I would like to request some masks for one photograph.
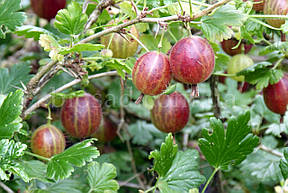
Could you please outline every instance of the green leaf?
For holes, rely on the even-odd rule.
[[[272,134],[277,137],[281,138],[281,133],[283,133],[288,134],[288,113],[287,111],[283,117],[283,122],[279,124],[279,123],[274,123],[270,125],[269,126],[267,130],[266,129],[265,134]],[[280,122],[280,120],[278,121]]]
[[[30,181],[29,180],[28,176],[23,172],[23,168],[15,161],[19,158],[24,155],[24,151],[27,147],[27,145],[22,143],[13,141],[14,140],[9,141],[8,139],[4,139],[0,140],[0,180],[9,180],[11,173],[15,174],[21,177],[26,182]]]
[[[0,38],[5,38],[7,32],[10,32],[15,30],[17,26],[21,26],[26,18],[26,17],[25,13],[21,12],[16,12],[21,9],[20,4],[21,4],[21,0],[0,0]]]
[[[159,189],[161,193],[181,193],[181,191],[179,191],[172,189],[169,187],[167,182],[165,181],[159,181],[157,184],[157,186]]]
[[[74,170],[74,166],[81,167],[85,165],[86,163],[91,161],[99,156],[99,152],[96,147],[91,146],[93,141],[96,139],[88,139],[74,145],[66,150],[60,154],[54,155],[48,163],[47,174],[48,178],[55,179],[55,180],[64,179],[70,176]]]
[[[150,51],[154,50],[158,50],[158,45],[160,41],[161,37],[161,35],[159,35],[155,38],[153,35],[149,34],[143,34],[142,36],[141,34],[140,40]],[[168,39],[164,36],[162,42],[162,47],[160,49],[161,52],[165,53],[169,52],[168,51],[171,47],[171,45]]]
[[[75,45],[71,48],[66,48],[62,49],[59,53],[65,55],[72,52],[76,52],[89,51],[97,51],[102,49],[103,47],[104,49],[104,45],[98,44],[85,43],[83,44],[77,44]]]
[[[283,174],[284,179],[287,179],[288,177],[288,148],[285,148],[284,151],[284,159],[281,160],[279,166],[281,170],[282,176]]]
[[[22,108],[23,92],[20,90],[18,90],[13,93],[10,93],[5,99],[0,108],[0,139],[8,139],[12,137],[14,133],[15,132],[20,130],[22,126],[21,121],[20,114],[21,116]]]
[[[160,138],[163,138],[163,133],[158,130],[153,124],[148,123],[145,121],[138,120],[136,123],[129,125],[128,130],[131,135],[133,138],[132,142],[133,144],[144,145],[150,144],[151,146],[151,143]],[[142,107],[143,109],[143,106]]]
[[[244,175],[252,181],[256,183],[267,183],[273,185],[276,183],[279,183],[282,179],[281,171],[280,170],[279,165],[281,158],[270,153],[265,152],[261,150],[256,150],[258,151],[254,152],[248,156],[247,157],[241,164],[241,168],[240,168]]]
[[[22,88],[22,83],[25,85],[30,79],[32,76],[28,73],[30,73],[30,68],[28,64],[29,63],[17,63],[19,64],[14,64],[10,69],[6,68],[0,68],[0,94],[7,94],[11,92],[13,92],[18,88],[16,87]]]
[[[251,134],[251,129],[248,125],[250,118],[250,114],[251,113],[247,112],[235,118],[233,118],[228,121],[228,125],[226,131],[221,121],[214,118],[210,118],[210,125],[213,129],[212,133],[207,129],[202,129],[202,135],[204,138],[199,138],[199,146],[201,150],[209,164],[216,168],[226,169],[230,164],[235,165],[239,164],[245,159],[247,155],[251,153],[256,146],[258,145],[259,141],[258,137]]]
[[[132,72],[132,69],[130,65],[129,64],[118,59],[111,59],[111,60],[104,62],[104,65],[110,68],[111,69],[116,70],[120,76],[124,79],[126,79],[125,74],[125,72],[129,74],[133,73]]]
[[[101,165],[97,162],[93,162],[88,165],[88,181],[90,188],[91,191],[92,189],[94,193],[101,193],[109,190],[112,191],[116,191],[119,189],[119,185],[117,181],[113,179],[117,176],[116,169],[113,165],[108,163],[104,163]]]
[[[43,162],[36,160],[29,160],[31,161],[27,161],[19,162],[19,163],[22,167],[23,168],[25,173],[26,173],[30,180],[35,179],[37,179],[43,182],[49,182],[49,181],[46,177],[45,179],[46,175],[47,165],[46,166]]]
[[[44,189],[38,189],[32,192],[35,193],[82,193],[82,192],[79,188],[81,187],[82,189],[82,185],[81,182],[77,180],[73,180],[67,179],[68,180],[64,180],[51,184],[47,184],[47,186],[41,187]]]
[[[201,26],[202,31],[207,39],[212,42],[219,41],[223,41],[223,39],[230,39],[234,33],[230,26],[239,26],[243,25],[243,24],[247,18],[247,16],[233,6],[228,4],[226,4],[218,9],[211,15],[202,17],[201,20],[202,23]]]
[[[76,35],[81,33],[84,29],[84,27],[88,19],[87,15],[82,13],[82,9],[80,5],[77,2],[73,1],[73,2],[69,4],[67,9],[63,9],[59,11],[58,12],[55,18],[56,18],[54,25],[60,32],[67,34]]]
[[[171,167],[174,159],[176,155],[178,150],[177,148],[178,146],[173,144],[173,137],[171,133],[169,133],[165,140],[165,141],[161,146],[160,151],[156,150],[152,151],[149,156],[149,159],[154,159],[154,164],[153,169],[157,172],[160,177],[164,177],[167,173]]]
[[[270,84],[274,84],[278,82],[284,75],[282,70],[267,68],[272,65],[271,63],[267,62],[262,62],[253,65],[237,73],[237,76],[244,75],[245,77],[245,81],[250,83],[252,84],[256,84],[256,88],[260,90],[266,87]]]
[[[264,100],[262,95],[257,95],[254,100],[253,104],[252,109],[263,117],[268,121],[272,123],[280,124],[280,115],[273,112],[269,110],[265,104]]]
[[[128,1],[124,1],[120,3],[119,4],[120,10],[124,13],[126,14],[132,19],[136,17],[136,14],[130,2]]]
[[[25,38],[34,38],[34,40],[39,40],[41,34],[47,34],[52,36],[55,34],[53,34],[49,31],[43,28],[38,27],[31,25],[24,25],[22,26],[17,28],[16,32],[15,33],[19,36],[25,36]]]
[[[159,183],[164,182],[162,181],[167,182],[169,188],[173,190],[175,190],[179,192],[187,192],[191,189],[193,188],[197,188],[202,184],[205,182],[205,177],[200,174],[199,169],[199,153],[195,150],[185,150],[187,151],[182,151],[178,152],[169,170],[166,174],[167,175],[163,176],[159,179]],[[166,191],[161,190],[161,187],[159,187],[161,191],[164,192]]]

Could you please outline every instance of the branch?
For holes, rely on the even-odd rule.
[[[0,182],[0,187],[8,193],[14,193],[14,191],[9,188],[9,187],[4,184],[5,183]]]
[[[23,118],[27,117],[27,115],[28,115],[36,109],[40,107],[41,104],[50,98],[51,98],[52,94],[61,92],[62,91],[75,85],[81,82],[81,79],[76,79],[66,84],[61,87],[60,87],[49,94],[46,95],[40,99],[30,107],[26,110],[25,110],[23,114]],[[106,72],[93,75],[89,76],[88,77],[89,81],[91,79],[102,78],[100,77],[111,76],[117,75],[119,74],[115,71],[108,71],[110,72]]]
[[[138,23],[159,23],[163,22],[176,21],[185,19],[185,21],[191,21],[197,19],[210,13],[215,9],[233,0],[223,0],[221,1],[216,3],[207,8],[200,12],[194,15],[193,16],[192,18],[188,16],[184,18],[183,17],[185,16],[176,15],[159,18],[145,18],[146,14],[150,14],[150,11],[145,11],[134,19],[116,26],[109,28],[106,29],[102,31],[87,37],[76,44],[79,44],[86,43],[91,41],[102,36],[113,32],[117,32],[122,29],[131,25]]]
[[[50,71],[53,66],[56,65],[57,62],[55,61],[51,61],[41,68],[39,70],[33,78],[31,78],[26,87],[27,87],[27,90],[25,91],[25,95],[23,109],[23,113],[27,107],[30,103],[30,102],[37,93],[38,91],[39,93],[40,89],[37,89],[38,84],[40,80],[46,73]],[[23,115],[22,113],[22,117],[24,117]]]
[[[218,77],[214,75],[213,74],[210,78],[210,87],[212,98],[213,106],[214,116],[218,119],[220,118],[221,114],[219,103],[219,94],[217,82]]]
[[[85,26],[84,31],[84,33],[88,30],[95,21],[97,21],[98,18],[104,9],[113,4],[115,2],[112,0],[102,0],[97,6],[96,8],[89,17],[88,21]]]
[[[261,145],[258,146],[259,149],[266,152],[281,158],[283,158],[283,154],[282,153],[275,150],[269,148],[261,144]]]

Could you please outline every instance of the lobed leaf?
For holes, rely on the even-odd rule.
[[[0,38],[5,38],[7,32],[15,31],[16,27],[21,26],[26,18],[26,17],[25,13],[17,11],[21,9],[21,6],[20,8],[21,0],[0,0]]]
[[[28,82],[32,76],[28,73],[30,73],[30,68],[28,64],[29,63],[16,63],[18,64],[14,64],[11,68],[0,68],[0,94],[8,94],[8,93],[16,91],[18,87],[20,88]]]
[[[288,148],[285,148],[284,151],[284,159],[280,160],[280,163],[279,166],[282,174],[285,180],[286,179],[288,178]]]
[[[173,190],[179,192],[189,192],[189,190],[193,188],[197,188],[202,184],[205,182],[205,177],[200,174],[199,169],[199,153],[195,150],[185,150],[187,151],[182,151],[178,152],[169,170],[166,174],[166,175],[162,177],[159,179],[159,183],[167,182],[168,187]],[[162,189],[160,185],[160,190]],[[162,190],[162,192],[166,192],[164,191]]]
[[[15,161],[19,158],[24,155],[24,151],[27,147],[27,145],[22,143],[7,139],[4,139],[0,140],[0,180],[9,180],[11,173],[15,174],[21,177],[25,182],[29,182],[29,177],[23,172],[23,168]]]
[[[31,25],[24,25],[22,26],[17,28],[17,29],[15,33],[19,36],[25,36],[25,38],[33,38],[35,40],[39,40],[41,34],[46,34],[51,36],[55,35],[53,34],[49,31],[43,28],[38,27]]]
[[[250,83],[252,84],[256,84],[256,88],[260,90],[266,87],[270,84],[274,84],[278,82],[284,75],[282,70],[275,69],[271,69],[269,68],[272,64],[268,62],[262,62],[253,65],[237,73],[237,76],[241,75],[245,76],[245,81]]]
[[[101,193],[107,191],[116,191],[119,189],[119,185],[117,181],[113,179],[117,176],[116,169],[112,164],[106,163],[101,164],[97,162],[93,162],[88,165],[88,182],[90,187],[90,191],[96,193]]]
[[[88,17],[87,15],[82,13],[82,9],[79,3],[78,3],[74,1],[73,2],[69,4],[67,9],[63,9],[59,11],[58,12],[55,18],[56,20],[54,24],[57,29],[61,32],[65,34],[69,34],[74,35],[80,34],[83,30],[86,23],[87,23]]]
[[[258,145],[259,141],[258,137],[254,136],[250,133],[251,129],[248,125],[250,118],[250,114],[251,113],[247,112],[235,118],[233,118],[228,121],[228,125],[226,131],[221,121],[214,118],[210,118],[210,125],[214,131],[210,131],[207,129],[202,129],[202,136],[204,137],[199,139],[199,146],[201,150],[209,164],[216,168],[220,168],[225,169],[230,165],[236,165],[240,163],[245,159],[247,155],[251,153],[256,146]]]
[[[64,179],[70,176],[74,170],[74,166],[81,167],[85,165],[86,163],[91,161],[99,156],[99,152],[96,147],[92,147],[92,142],[96,139],[88,139],[83,141],[72,146],[60,154],[54,155],[48,163],[47,172],[47,177],[53,179],[57,180]]]
[[[223,39],[230,39],[234,33],[230,26],[241,26],[245,22],[247,18],[246,14],[244,14],[233,6],[228,4],[225,5],[219,8],[212,14],[201,18],[201,27],[202,31],[207,39],[212,42],[219,41],[223,41]]]
[[[20,90],[18,90],[13,93],[10,93],[4,100],[0,108],[0,139],[10,139],[13,135],[16,132],[20,130],[22,126],[20,117],[22,110],[22,102],[24,93]]]

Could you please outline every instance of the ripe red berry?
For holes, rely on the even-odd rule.
[[[267,15],[287,15],[288,11],[288,1],[286,0],[267,0],[265,1],[264,10],[264,14]],[[281,25],[285,23],[285,20],[283,19],[266,19],[267,23],[274,27],[278,28],[282,26]]]
[[[172,49],[170,53],[170,62],[172,73],[175,79],[183,83],[192,84],[197,84],[204,81],[208,79],[212,73],[214,69],[215,61],[215,57],[214,52],[208,41],[198,36],[194,36],[182,39],[175,44]]]
[[[238,45],[238,40],[234,39],[230,39],[228,40],[224,40],[221,42],[221,46],[224,52],[225,51],[228,55],[233,56],[239,54],[243,53],[242,52],[242,46],[244,46],[244,53],[247,54],[251,49],[253,45],[251,44],[245,44],[241,43],[236,49],[231,49]]]
[[[139,91],[140,91],[144,94],[154,96],[152,95],[157,95],[161,93],[166,89],[169,84],[171,80],[171,72],[169,62],[167,55],[164,54],[159,52],[153,51],[152,52],[148,52],[141,56],[136,62],[133,69],[132,75],[132,79],[133,83]]]
[[[31,148],[34,153],[42,156],[45,157],[49,158],[56,154],[58,154],[64,151],[65,147],[65,139],[63,133],[58,129],[54,126],[50,124],[46,124],[41,126],[35,130],[32,136],[31,143]]]
[[[56,15],[59,10],[65,8],[66,2],[66,0],[30,0],[31,6],[33,10],[39,17],[49,20],[53,19]]]
[[[288,102],[288,74],[285,74],[283,78],[277,83],[272,85],[271,84],[266,88],[264,88],[263,92],[264,100],[266,105],[272,112],[277,113],[282,115],[285,114],[287,108]]]
[[[102,120],[99,128],[96,132],[92,134],[92,137],[94,137],[98,139],[98,141],[103,142],[108,142],[113,140],[117,135],[117,125],[110,120],[108,116],[104,116]]]
[[[61,120],[64,127],[68,133],[74,137],[81,138],[91,136],[91,134],[95,132],[99,127],[102,117],[102,111],[101,106],[98,101],[99,100],[95,99],[92,95],[86,93],[85,95],[81,97],[77,97],[69,99],[66,99],[61,111]]]
[[[169,95],[162,95],[158,98],[156,99],[152,110],[151,111],[151,119],[154,125],[161,131],[169,133],[170,132],[174,133],[179,131],[185,127],[189,119],[189,115],[190,111],[189,106],[187,101],[183,95],[177,92],[175,92]]]
[[[109,45],[109,49],[113,52],[113,57],[116,58],[124,58],[124,59],[129,57],[134,56],[138,48],[138,42],[134,39],[129,36],[124,34],[112,33],[110,34],[108,34],[101,37],[101,44],[105,45],[106,49]],[[131,29],[127,29],[129,32],[137,38],[139,38],[139,34],[137,29],[134,25],[129,28]],[[109,22],[108,24],[113,24],[113,22]],[[111,39],[111,43],[110,41]],[[109,44],[110,42],[110,46]]]

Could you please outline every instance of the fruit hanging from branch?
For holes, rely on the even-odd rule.
[[[66,2],[66,0],[30,0],[30,3],[33,10],[39,17],[49,20],[49,21],[54,18],[59,10],[65,8]]]
[[[92,134],[92,137],[96,138],[101,142],[108,142],[113,140],[117,135],[117,125],[113,122],[112,121],[108,116],[104,116],[102,120],[99,128],[96,132]]]
[[[77,97],[69,99],[66,99],[64,105],[62,106],[61,113],[61,120],[64,127],[68,133],[74,137],[78,138],[82,138],[90,136],[93,133],[98,129],[101,122],[102,116],[102,111],[101,106],[98,101],[95,97],[87,93],[85,93],[85,95],[81,97]]]
[[[105,48],[110,49],[113,53],[113,57],[116,58],[122,58],[124,59],[129,57],[134,56],[138,48],[138,42],[134,39],[128,35],[123,33],[119,34],[120,33],[111,33],[101,37],[101,44],[105,45]],[[138,39],[139,38],[139,34],[135,26],[133,25],[126,30],[126,31],[134,36]],[[110,22],[107,24],[112,24],[115,22]]]
[[[253,45],[251,44],[242,43],[241,41],[240,45],[237,48],[233,49],[234,47],[238,45],[239,41],[235,39],[231,39],[227,40],[223,40],[221,43],[221,46],[224,52],[231,56],[238,55],[236,54],[241,54],[243,52],[242,50],[243,48],[244,52],[246,55],[251,49]]]
[[[264,100],[266,105],[272,112],[277,113],[282,115],[286,113],[288,102],[288,74],[285,74],[283,78],[277,83],[276,84],[268,85],[268,87],[264,88],[263,91]]]
[[[66,143],[65,140],[63,133],[58,129],[54,126],[50,124],[45,124],[36,129],[33,134],[31,140],[31,146],[32,152],[39,155],[44,157],[49,158],[56,154],[58,154],[64,151]]]
[[[253,60],[247,55],[242,54],[238,54],[238,55],[233,56],[228,64],[227,70],[228,74],[235,74],[254,64]],[[243,82],[244,80],[244,76],[233,76],[232,79]]]
[[[174,133],[179,131],[185,127],[189,119],[190,109],[189,110],[189,105],[187,101],[183,95],[178,92],[175,92],[169,95],[162,95],[158,98],[156,99],[153,107],[151,111],[151,119],[153,123],[159,130],[167,133],[171,132]]]
[[[215,57],[214,52],[211,46],[208,41],[198,36],[193,36],[182,39],[175,44],[172,49],[170,53],[170,62],[172,73],[175,79],[183,83],[190,84],[197,84],[202,82],[208,79],[212,73],[214,69],[215,61]]]
[[[286,0],[267,0],[265,1],[264,10],[264,14],[267,15],[287,15],[288,11],[288,1]],[[283,19],[266,19],[267,23],[274,27],[278,28],[282,27],[280,26],[285,23],[285,20]]]
[[[254,10],[259,12],[262,11],[263,11],[264,7],[265,0],[253,0],[253,8]],[[244,0],[244,2],[248,1],[249,0]]]
[[[132,74],[132,79],[133,83],[136,87],[142,93],[146,95],[150,95],[152,96],[160,94],[167,88],[171,80],[171,71],[169,61],[167,55],[164,54],[160,52],[155,51],[151,51],[144,54],[137,60],[134,66]]]

